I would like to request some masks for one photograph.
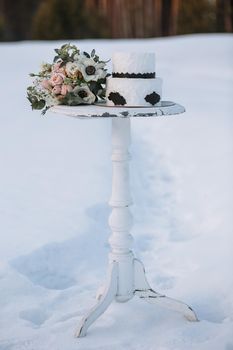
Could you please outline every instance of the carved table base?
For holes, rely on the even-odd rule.
[[[112,262],[109,267],[108,279],[105,287],[103,293],[99,293],[97,296],[98,301],[94,307],[84,316],[80,323],[75,335],[77,337],[82,337],[86,335],[87,330],[92,323],[106,310],[113,300],[120,302],[126,301],[130,299],[135,295],[139,296],[139,298],[143,299],[149,303],[153,304],[157,304],[161,306],[180,313],[189,321],[199,321],[195,313],[191,307],[186,304],[182,302],[168,297],[162,294],[158,293],[151,288],[147,281],[143,264],[137,259],[133,259],[134,273],[134,282],[135,284],[132,296],[125,296],[123,299],[127,298],[127,300],[122,300],[122,296],[118,294],[118,279],[119,275],[118,264],[117,262]]]
[[[112,233],[109,240],[111,248],[111,252],[109,256],[109,267],[108,276],[106,284],[97,295],[97,303],[84,317],[81,321],[76,334],[77,337],[85,336],[88,328],[108,307],[114,299],[118,302],[126,302],[136,295],[150,303],[159,305],[183,314],[186,319],[190,321],[198,321],[196,314],[191,307],[182,302],[170,298],[158,293],[152,289],[147,281],[143,264],[139,260],[134,258],[134,255],[131,249],[133,238],[129,232],[132,225],[132,216],[130,212],[129,207],[132,203],[129,184],[129,164],[130,156],[128,152],[128,148],[130,144],[130,118],[112,118],[112,138],[113,150],[112,154],[113,170],[112,193],[109,205],[113,208],[109,219],[109,223]]]

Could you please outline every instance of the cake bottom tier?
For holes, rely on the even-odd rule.
[[[123,106],[135,107],[140,106],[152,106],[157,104],[161,100],[162,90],[162,79],[160,78],[145,79],[137,78],[116,78],[108,77],[106,85],[106,97],[108,106],[116,106],[114,105]]]

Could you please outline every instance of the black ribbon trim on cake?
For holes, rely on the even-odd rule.
[[[151,73],[119,73],[116,72],[112,73],[112,77],[115,78],[137,78],[150,79],[155,78],[155,72]]]

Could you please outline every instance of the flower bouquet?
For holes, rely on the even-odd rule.
[[[101,61],[93,49],[91,53],[81,52],[75,45],[65,44],[59,49],[55,49],[56,54],[52,64],[46,63],[42,64],[40,72],[37,74],[31,73],[30,76],[35,78],[33,81],[33,85],[27,88],[27,97],[31,104],[32,109],[37,109],[42,110],[42,115],[52,106],[60,104],[73,106],[83,104],[91,104],[105,98],[105,89],[106,77],[108,76],[106,66],[107,61]]]

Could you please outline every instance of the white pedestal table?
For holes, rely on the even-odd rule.
[[[132,203],[129,184],[129,165],[130,155],[128,151],[130,143],[130,123],[132,118],[137,117],[154,117],[178,114],[185,111],[184,107],[178,104],[167,101],[163,101],[154,107],[131,108],[121,107],[108,107],[103,105],[77,106],[72,107],[68,106],[56,106],[50,109],[52,112],[83,119],[88,118],[94,119],[99,118],[112,118],[112,164],[113,168],[112,183],[112,192],[109,205],[113,208],[109,218],[109,223],[112,233],[109,239],[111,250],[109,257],[109,264],[107,278],[105,285],[98,291],[96,304],[90,310],[83,318],[80,323],[76,332],[77,337],[85,336],[88,328],[108,307],[114,299],[118,302],[125,302],[136,296],[152,304],[157,304],[180,313],[189,321],[198,321],[196,314],[191,307],[184,303],[166,296],[157,292],[151,288],[146,278],[144,266],[140,260],[136,259],[132,250],[133,238],[130,233],[133,219],[129,207]]]

